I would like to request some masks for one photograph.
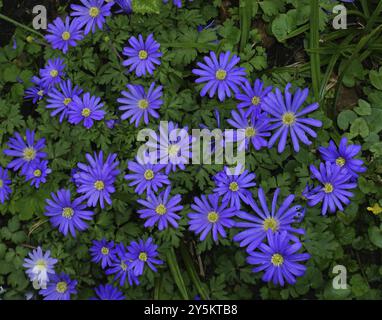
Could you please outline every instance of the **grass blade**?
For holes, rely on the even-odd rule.
[[[252,0],[240,0],[239,14],[240,18],[240,27],[241,31],[240,46],[240,52],[243,52],[245,47],[248,42],[249,38],[249,34],[251,25],[252,11]]]
[[[183,299],[185,300],[189,300],[189,296],[182,276],[176,257],[175,252],[173,248],[172,248],[167,251],[166,256],[168,265],[175,282],[180,292]]]
[[[318,51],[315,51],[315,49],[319,49],[319,11],[320,9],[319,4],[319,0],[311,0],[311,5],[310,28],[310,47],[313,51],[310,52],[311,75],[312,79],[313,90],[316,101],[319,101],[320,83],[321,78],[320,61],[320,55]]]

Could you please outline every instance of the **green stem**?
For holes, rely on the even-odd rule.
[[[373,28],[374,24],[378,18],[382,10],[382,1],[379,1],[379,3],[368,21],[366,28],[366,32],[368,32]]]
[[[166,254],[167,262],[175,282],[180,292],[183,299],[185,300],[189,300],[189,298],[187,290],[177,261],[174,249],[172,248],[168,250]]]
[[[249,39],[249,35],[251,23],[252,11],[252,0],[240,0],[239,12],[240,18],[241,39],[240,40],[240,52],[243,52],[246,45]]]
[[[40,33],[33,29],[10,18],[0,13],[0,19],[1,19],[10,23],[18,27],[23,28],[23,29],[28,31],[42,38],[44,38],[44,36]]]
[[[310,49],[319,49],[319,12],[320,8],[319,5],[319,0],[311,0],[311,9],[310,26],[311,24],[310,33]],[[313,90],[316,101],[319,101],[320,81],[321,77],[320,62],[320,54],[317,52],[310,52],[311,62],[311,69]]]
[[[367,2],[369,0],[361,0],[361,4],[363,12],[368,19],[370,15],[370,13]]]

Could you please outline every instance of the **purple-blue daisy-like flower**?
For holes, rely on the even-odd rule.
[[[114,0],[114,1],[120,8],[121,9],[115,12],[120,13],[122,13],[121,12],[129,14],[132,13],[132,5],[131,0]]]
[[[67,236],[69,231],[73,237],[76,237],[76,230],[82,231],[88,228],[88,224],[83,220],[88,221],[93,219],[94,211],[85,210],[87,205],[82,204],[82,199],[78,198],[73,201],[71,199],[71,194],[70,190],[60,189],[62,190],[57,191],[57,194],[51,192],[51,199],[46,200],[47,205],[44,210],[46,210],[44,214],[48,217],[50,217],[50,221],[53,227],[58,227],[59,232]]]
[[[162,55],[160,51],[160,44],[154,40],[153,34],[149,35],[145,41],[140,33],[137,40],[137,38],[133,36],[129,40],[130,47],[125,47],[122,53],[129,58],[123,62],[123,66],[129,67],[129,73],[135,70],[136,76],[140,77],[148,73],[151,75],[153,74],[155,69],[155,65],[160,65],[161,63],[159,59]]]
[[[322,214],[326,215],[328,208],[330,213],[336,212],[336,209],[343,211],[344,209],[343,204],[347,205],[350,204],[349,197],[353,197],[353,193],[347,190],[356,188],[357,184],[352,181],[352,175],[335,164],[328,162],[319,164],[319,170],[313,165],[309,166],[313,177],[319,181],[321,185],[317,192],[308,196],[308,206],[314,206],[322,202]]]
[[[45,148],[45,139],[43,138],[35,142],[35,131],[27,129],[26,132],[26,142],[17,131],[12,138],[10,138],[7,144],[9,148],[3,151],[5,155],[10,156],[16,158],[9,163],[7,167],[16,171],[21,168],[21,173],[24,174],[28,171],[30,166],[32,162],[41,160],[47,156],[47,153],[40,151]]]
[[[366,171],[366,168],[361,165],[363,165],[363,161],[359,159],[354,159],[358,154],[361,150],[362,147],[359,145],[347,145],[348,141],[346,137],[342,137],[338,147],[338,149],[335,143],[331,140],[327,148],[323,147],[318,147],[324,161],[328,161],[335,164],[348,172],[352,177],[358,177],[358,174]]]
[[[104,270],[107,266],[111,266],[113,262],[116,258],[116,251],[114,247],[114,242],[112,241],[109,242],[105,239],[103,239],[99,241],[97,240],[93,240],[93,245],[90,249],[90,253],[92,257],[92,262],[97,263],[101,263],[101,266]]]
[[[48,94],[46,109],[55,109],[51,113],[52,118],[57,115],[61,115],[59,119],[60,123],[66,118],[69,110],[69,106],[72,102],[74,96],[78,96],[82,93],[82,89],[77,86],[73,86],[71,80],[68,79],[67,82],[63,81],[59,84],[60,90],[53,88]]]
[[[134,241],[128,246],[127,251],[126,257],[131,261],[130,266],[136,276],[142,275],[144,270],[144,266],[147,264],[149,268],[155,272],[157,272],[155,265],[163,264],[163,261],[157,258],[159,254],[158,255],[157,248],[158,246],[153,243],[153,239],[150,237],[145,241],[140,238],[139,242]]]
[[[47,160],[44,160],[40,161],[33,161],[29,167],[28,171],[25,174],[25,180],[27,181],[31,181],[29,185],[34,186],[39,189],[41,183],[42,184],[46,183],[46,179],[47,177],[52,171],[48,166],[48,162]]]
[[[172,197],[170,197],[171,187],[167,187],[165,190],[158,195],[156,195],[152,192],[148,193],[146,200],[140,199],[137,201],[146,208],[137,211],[140,215],[140,219],[147,219],[144,225],[146,227],[152,227],[156,224],[158,224],[158,229],[162,230],[168,227],[168,224],[172,225],[176,229],[178,226],[177,220],[182,218],[176,213],[182,210],[183,206],[179,204],[182,198],[179,194]]]
[[[62,77],[65,75],[64,70],[66,66],[63,59],[59,58],[54,58],[56,59],[49,59],[45,67],[46,68],[40,69],[40,74],[41,84],[44,88],[48,88],[48,89],[54,86],[62,81]]]
[[[76,17],[75,20],[78,20],[79,26],[81,29],[85,25],[84,34],[87,35],[90,31],[93,33],[95,32],[97,26],[101,31],[102,29],[107,17],[111,15],[111,8],[114,4],[112,1],[108,3],[103,0],[80,0],[83,6],[75,4],[71,4],[71,9],[74,10],[70,15]]]
[[[25,257],[23,267],[27,268],[26,272],[31,282],[33,282],[33,286],[37,289],[46,288],[46,285],[50,282],[49,275],[55,275],[54,266],[57,262],[57,259],[51,258],[49,250],[44,253],[41,248],[42,247],[38,247],[29,253],[28,257]]]
[[[126,299],[123,293],[117,288],[110,284],[105,284],[107,285],[100,285],[96,288],[95,289],[96,297],[91,298],[90,300],[108,300],[113,301],[124,300]]]
[[[122,120],[130,119],[130,124],[135,123],[135,127],[138,127],[143,117],[143,122],[147,125],[149,122],[149,118],[150,116],[157,119],[159,115],[157,111],[162,106],[163,102],[161,99],[162,95],[162,86],[155,87],[155,83],[152,83],[146,94],[144,87],[140,85],[127,85],[128,91],[123,91],[121,92],[124,97],[116,100],[122,105],[118,109],[124,112],[121,117]]]
[[[235,94],[239,93],[239,86],[243,83],[247,81],[245,77],[246,73],[244,68],[236,67],[240,60],[238,56],[234,55],[230,58],[231,53],[229,51],[225,53],[221,53],[218,60],[215,52],[211,51],[209,56],[205,56],[204,59],[205,63],[198,62],[197,64],[201,69],[193,69],[192,72],[200,77],[196,79],[196,83],[202,83],[207,82],[201,91],[201,96],[204,97],[209,91],[209,97],[211,98],[215,95],[217,90],[219,100],[224,101],[226,97],[231,97],[231,89]]]
[[[77,45],[77,41],[79,41],[83,39],[82,31],[78,20],[74,18],[71,22],[69,17],[67,15],[65,22],[59,17],[54,20],[52,24],[48,24],[47,32],[51,34],[45,36],[46,40],[51,43],[53,49],[57,49],[61,50],[65,54],[67,53],[70,46],[73,47]]]
[[[296,284],[296,278],[303,276],[306,270],[306,266],[299,263],[300,262],[309,260],[310,256],[308,253],[298,253],[302,246],[301,242],[297,242],[291,243],[291,238],[287,232],[274,233],[270,231],[267,234],[268,244],[263,243],[258,247],[259,251],[250,252],[247,261],[251,265],[259,265],[252,270],[255,272],[260,272],[265,271],[262,280],[266,282],[273,282],[274,285],[284,286],[285,282],[292,284]]]
[[[235,207],[237,209],[241,209],[241,201],[248,204],[252,196],[251,192],[246,189],[256,186],[256,184],[253,180],[257,177],[254,173],[249,173],[249,171],[245,170],[240,174],[241,166],[237,166],[233,173],[227,166],[223,170],[219,172],[213,177],[216,187],[214,190],[219,196],[223,196],[222,201],[223,203],[230,202],[231,207]]]
[[[274,233],[286,231],[294,241],[298,241],[298,237],[293,234],[304,234],[304,230],[292,227],[292,224],[296,222],[295,219],[296,214],[301,211],[301,205],[291,206],[296,196],[289,195],[278,208],[278,200],[280,189],[276,189],[272,203],[271,210],[269,210],[264,192],[262,188],[259,188],[258,193],[258,197],[261,207],[258,206],[255,200],[251,199],[249,203],[255,214],[250,214],[246,212],[241,212],[237,213],[237,217],[244,220],[236,223],[235,227],[240,228],[245,228],[245,230],[234,236],[233,240],[239,242],[241,247],[247,246],[247,252],[250,252],[256,249],[264,240],[269,230]]]
[[[105,116],[106,112],[102,109],[104,105],[99,97],[91,96],[88,92],[83,95],[82,99],[78,96],[74,96],[70,104],[68,104],[69,109],[68,112],[69,122],[73,124],[78,124],[82,122],[85,128],[89,129],[94,125],[94,121],[98,121],[102,120]]]
[[[0,169],[0,202],[3,203],[10,198],[9,197],[9,196],[12,192],[12,191],[10,187],[11,181],[9,178],[8,174],[8,170],[4,169],[1,166]]]
[[[152,191],[157,192],[159,188],[163,187],[165,185],[170,185],[170,182],[166,173],[161,172],[165,167],[165,165],[157,164],[152,164],[148,163],[146,164],[142,164],[132,161],[128,161],[128,170],[134,173],[125,175],[125,180],[132,180],[129,184],[129,186],[135,186],[135,191],[140,195],[147,191],[147,193]]]
[[[216,194],[211,194],[206,197],[204,194],[203,196],[194,198],[194,204],[190,205],[194,211],[188,214],[189,219],[189,229],[197,234],[200,234],[200,239],[201,241],[205,240],[208,234],[212,231],[212,236],[215,241],[218,241],[218,235],[224,238],[226,237],[226,232],[224,228],[231,228],[236,224],[232,218],[239,212],[235,207],[229,207],[229,203],[228,201],[220,203],[220,197]]]
[[[76,191],[80,194],[83,194],[82,199],[86,199],[88,206],[96,207],[98,202],[103,210],[105,206],[104,203],[112,205],[111,194],[115,192],[114,182],[115,182],[117,176],[120,172],[118,168],[119,163],[116,159],[118,154],[109,154],[104,162],[103,152],[101,150],[98,155],[94,152],[94,159],[90,154],[86,154],[86,158],[88,161],[89,165],[78,163],[78,168],[81,170],[75,174],[75,181],[78,186]]]
[[[173,0],[173,3],[176,7],[181,8],[182,6],[182,0]],[[170,0],[163,0],[163,3],[167,4],[169,1]],[[188,0],[192,2],[194,0]]]
[[[39,101],[43,99],[46,94],[50,92],[49,88],[45,88],[42,84],[42,82],[40,78],[35,76],[33,76],[31,80],[31,82],[35,85],[31,87],[29,87],[26,91],[25,89],[25,94],[24,98],[27,99],[32,99],[33,104],[35,104]]]
[[[277,88],[275,93],[271,92],[264,99],[263,109],[270,115],[270,122],[273,123],[270,129],[273,130],[277,129],[269,141],[268,147],[271,148],[276,142],[280,138],[278,145],[278,152],[282,153],[286,147],[288,134],[290,134],[295,152],[299,152],[300,148],[299,140],[300,141],[308,146],[312,143],[307,136],[308,135],[316,139],[317,133],[308,126],[318,127],[322,127],[322,122],[312,118],[303,117],[319,108],[319,104],[315,103],[303,108],[302,107],[309,94],[309,88],[302,90],[299,87],[294,94],[294,95],[289,92],[292,84],[288,84],[285,88],[285,95],[283,96],[281,91]]]
[[[46,289],[39,290],[39,293],[44,296],[44,300],[70,300],[72,294],[77,294],[76,285],[77,287],[77,280],[72,280],[65,272],[60,274],[54,274]]]
[[[121,243],[116,246],[116,256],[112,264],[106,271],[106,275],[110,275],[114,274],[114,281],[119,280],[119,285],[122,287],[125,283],[127,279],[130,286],[135,284],[139,286],[139,278],[133,271],[131,267],[131,262],[128,258],[125,246]]]
[[[254,83],[253,88],[248,80],[242,86],[243,93],[236,94],[236,99],[241,101],[237,106],[237,108],[244,111],[244,115],[247,116],[253,115],[257,118],[262,112],[262,106],[264,98],[272,91],[272,86],[267,86],[269,87],[264,88],[264,83],[260,79],[256,79]]]

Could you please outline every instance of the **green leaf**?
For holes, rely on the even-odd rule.
[[[347,130],[350,124],[356,119],[357,119],[357,116],[353,111],[349,110],[345,110],[340,113],[337,119],[337,123],[340,129],[345,130]]]
[[[370,228],[369,226],[368,232],[369,238],[372,243],[379,248],[382,248],[382,230],[376,226],[371,226]]]
[[[160,0],[132,0],[132,8],[134,13],[147,14],[154,13],[159,14],[160,12]]]
[[[176,284],[177,284],[179,290],[184,300],[189,300],[189,296],[183,279],[182,274],[179,268],[174,249],[172,248],[171,248],[167,250],[166,258],[167,256],[167,263],[170,269],[172,275]]]
[[[362,118],[358,118],[351,124],[350,131],[351,138],[353,138],[359,135],[364,138],[368,136],[370,132],[367,122]]]
[[[358,102],[359,107],[354,108],[354,110],[357,114],[362,116],[371,115],[372,111],[370,104],[366,101],[361,99]]]
[[[382,90],[382,67],[378,70],[380,71],[371,70],[369,75],[370,79],[372,85],[379,90]]]

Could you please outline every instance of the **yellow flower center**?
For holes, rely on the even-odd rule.
[[[63,102],[66,107],[69,103],[71,103],[72,99],[70,98],[65,98]]]
[[[145,50],[140,50],[138,55],[139,57],[139,59],[144,60],[148,58],[148,52]]]
[[[147,109],[149,105],[149,103],[147,99],[141,99],[143,100],[139,100],[138,103],[138,107],[141,109]]]
[[[38,270],[42,270],[46,268],[46,264],[47,265],[45,260],[41,259],[40,259],[36,262],[35,266],[36,266]]]
[[[91,110],[88,108],[84,108],[81,113],[83,117],[89,117],[91,113]]]
[[[50,71],[51,78],[52,77],[54,78],[57,77],[59,73],[58,74],[58,70],[54,69]]]
[[[372,212],[375,215],[380,215],[378,214],[382,213],[382,208],[378,205],[380,204],[376,203],[372,206],[374,207],[367,207],[367,210]]]
[[[239,186],[237,182],[231,182],[229,186],[229,189],[234,192],[238,191],[239,190]]]
[[[26,40],[28,43],[32,43],[34,40],[35,39],[31,36],[27,36],[26,39]]]
[[[103,190],[105,186],[103,181],[99,180],[97,180],[94,184],[95,189],[99,191]]]
[[[174,156],[178,154],[180,148],[177,144],[173,144],[171,145],[170,145],[168,149],[168,153],[170,156]]]
[[[2,188],[4,184],[3,180],[1,178],[0,180],[0,188]]]
[[[141,252],[139,255],[139,260],[144,261],[144,262],[147,261],[148,258],[146,253],[145,252]]]
[[[256,129],[252,127],[247,127],[245,130],[245,137],[249,138],[255,136],[256,134]]]
[[[340,157],[336,159],[336,163],[339,167],[343,167],[345,165],[346,161],[343,157]]]
[[[277,253],[272,255],[271,261],[273,265],[278,267],[282,265],[284,261],[284,259],[282,255]]]
[[[162,215],[166,214],[167,210],[168,209],[164,206],[166,205],[160,204],[156,207],[156,209],[155,210],[158,215]]]
[[[252,104],[256,106],[260,104],[261,100],[260,97],[256,96],[253,97],[251,103],[252,101]]]
[[[42,174],[41,170],[37,169],[33,172],[33,175],[36,177],[40,177]]]
[[[332,184],[330,183],[326,183],[324,186],[324,192],[328,194],[328,193],[332,193],[334,190],[334,188]]]
[[[23,150],[23,156],[24,160],[29,161],[33,160],[33,158],[34,160],[36,156],[36,152],[33,147],[28,147]]]
[[[98,16],[100,12],[99,8],[95,7],[91,7],[89,10],[89,15],[94,18]]]
[[[65,41],[69,40],[71,36],[71,34],[67,31],[66,31],[62,33],[62,39]]]
[[[144,178],[147,180],[152,180],[154,177],[154,172],[152,170],[148,169],[149,170],[146,170],[144,174]]]
[[[215,75],[217,80],[225,80],[226,76],[227,76],[227,72],[225,70],[221,69],[217,70]]]
[[[67,290],[67,283],[65,282],[58,282],[56,286],[56,291],[59,293],[65,293]]]
[[[127,269],[127,265],[123,262],[121,262],[120,266],[123,271],[126,271]]]
[[[36,93],[40,96],[43,96],[44,94],[44,90],[40,90]]]
[[[287,112],[283,115],[282,120],[283,124],[286,125],[290,126],[294,124],[296,120],[295,114],[292,112]]]
[[[218,213],[214,211],[210,212],[209,212],[207,217],[209,222],[214,223],[216,223],[218,221],[219,217]]]
[[[74,214],[74,210],[73,209],[69,207],[65,207],[64,209],[63,207],[62,215],[64,218],[71,219]]]
[[[109,253],[109,249],[106,247],[102,247],[101,252],[103,255],[108,255]]]
[[[263,228],[266,232],[267,231],[270,229],[274,232],[277,231],[278,227],[278,221],[274,218],[266,218],[263,222]]]

